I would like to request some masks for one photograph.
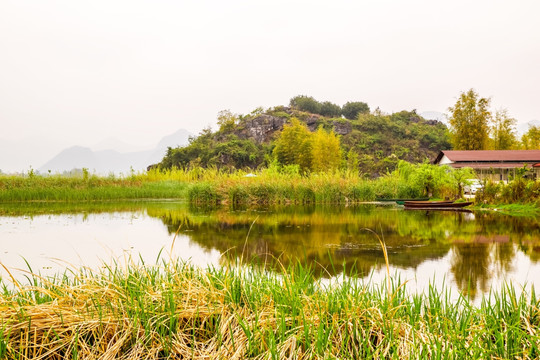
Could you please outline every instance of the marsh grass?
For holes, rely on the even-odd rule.
[[[353,278],[344,278],[325,285],[313,277],[314,267],[294,265],[277,274],[251,268],[228,266],[203,270],[182,262],[170,259],[155,265],[113,265],[96,272],[86,269],[50,279],[28,274],[28,284],[16,283],[16,287],[4,283],[0,301],[0,357],[12,359],[96,359],[163,359],[167,358],[264,359],[457,358],[536,358],[540,356],[539,305],[534,293],[518,295],[510,284],[475,308],[464,296],[453,302],[448,291],[432,288],[425,294],[408,295],[405,284],[392,280],[378,284],[367,284]]]
[[[514,216],[527,217],[538,217],[540,214],[540,208],[538,203],[518,203],[514,204],[487,204],[477,205],[473,207],[480,210],[494,210],[503,214]]]
[[[33,174],[18,176],[0,175],[0,201],[7,202],[46,201],[80,201],[142,199],[182,199],[198,205],[233,204],[237,205],[330,204],[346,205],[374,201],[378,199],[413,198],[425,196],[426,186],[421,182],[412,182],[404,176],[405,172],[396,171],[371,180],[360,174],[346,170],[340,170],[302,175],[293,171],[280,171],[272,167],[254,171],[233,170],[195,167],[190,169],[154,170],[122,176],[101,177],[83,172],[83,176],[42,176]],[[443,182],[432,189],[435,198],[453,195],[451,185]],[[533,195],[528,201],[526,197],[514,198],[531,205],[526,213],[535,212],[539,207]],[[523,213],[518,209],[509,207],[509,213]],[[525,188],[534,190],[538,188],[531,185]],[[509,187],[507,190],[511,195],[514,188]]]
[[[126,178],[89,176],[91,177],[63,176],[10,176],[0,175],[0,201],[8,202],[41,201],[86,201],[120,199],[152,199],[175,198],[185,198],[187,189],[186,183],[164,179],[160,181],[149,181],[146,175],[133,176]]]
[[[273,169],[264,169],[252,172],[250,176],[242,170],[232,171],[213,169],[194,168],[185,170],[178,169],[161,171],[154,170],[124,177],[102,177],[86,173],[82,176],[64,176],[60,175],[46,176],[33,175],[15,176],[0,175],[0,201],[72,201],[138,199],[146,198],[163,199],[161,198],[186,199],[195,204],[212,204],[219,203],[242,204],[310,204],[317,203],[344,204],[373,201],[378,197],[395,198],[405,194],[409,197],[414,196],[415,191],[404,185],[398,185],[398,178],[389,176],[376,180],[367,180],[358,174],[347,171],[337,171],[304,175],[292,172],[280,172]]]

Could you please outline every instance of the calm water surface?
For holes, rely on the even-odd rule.
[[[201,266],[241,262],[279,271],[279,265],[305,261],[316,266],[317,276],[326,279],[344,275],[380,281],[385,275],[386,270],[378,236],[387,244],[392,274],[408,281],[410,290],[425,291],[430,283],[438,287],[445,283],[457,294],[461,292],[476,298],[492,289],[498,289],[505,280],[519,287],[533,285],[540,289],[540,223],[534,218],[511,217],[492,212],[442,212],[406,211],[399,207],[367,205],[348,208],[338,207],[289,207],[258,209],[201,209],[174,202],[128,202],[97,204],[41,204],[0,205],[0,261],[16,278],[23,278],[29,263],[33,271],[48,275],[85,266],[96,268],[112,261],[123,264],[129,261],[155,263],[158,258],[179,257]],[[7,272],[2,269],[1,275],[6,278]]]

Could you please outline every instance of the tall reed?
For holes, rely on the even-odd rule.
[[[287,268],[280,276],[253,268],[249,269],[233,266],[203,270],[171,259],[154,266],[145,265],[109,266],[98,272],[82,269],[74,276],[60,276],[50,279],[29,275],[30,284],[11,286],[4,282],[0,302],[0,357],[12,359],[116,358],[131,359],[198,358],[236,359],[253,358],[257,359],[402,358],[537,358],[540,354],[540,322],[539,303],[534,293],[518,295],[510,285],[476,308],[463,297],[452,303],[447,290],[438,291],[433,288],[426,294],[407,295],[406,285],[393,280],[387,284],[367,284],[350,277],[324,285],[313,277],[313,267],[298,265]]]

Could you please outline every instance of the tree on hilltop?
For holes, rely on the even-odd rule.
[[[326,101],[321,103],[320,114],[321,115],[327,117],[335,118],[336,117],[341,117],[342,109],[339,105],[333,103],[328,101]]]
[[[344,117],[350,120],[354,120],[358,119],[358,115],[361,114],[366,114],[370,112],[370,110],[368,104],[363,102],[347,102],[342,108],[342,113]]]
[[[219,112],[218,113],[217,120],[217,124],[218,124],[220,128],[218,129],[223,132],[230,131],[235,127],[239,120],[239,116],[237,114],[233,114],[230,110],[226,109],[228,110],[223,110]]]
[[[304,111],[316,114],[319,114],[321,110],[321,104],[317,100],[312,97],[303,95],[299,95],[290,99],[289,105],[297,110]]]

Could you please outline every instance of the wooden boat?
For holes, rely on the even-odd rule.
[[[441,201],[404,201],[404,205],[408,205],[425,204],[433,205],[442,204],[451,204],[455,202],[452,200],[443,200]]]
[[[447,203],[451,203],[454,201],[447,201],[449,200],[441,201],[433,201],[415,200],[405,200],[403,201],[397,201],[395,202],[399,205],[405,205],[405,203],[423,204],[424,203],[428,204]]]
[[[455,209],[461,209],[467,206],[472,205],[472,202],[464,202],[442,201],[434,201],[432,202],[405,202],[404,205],[406,209],[442,209],[446,210]]]

